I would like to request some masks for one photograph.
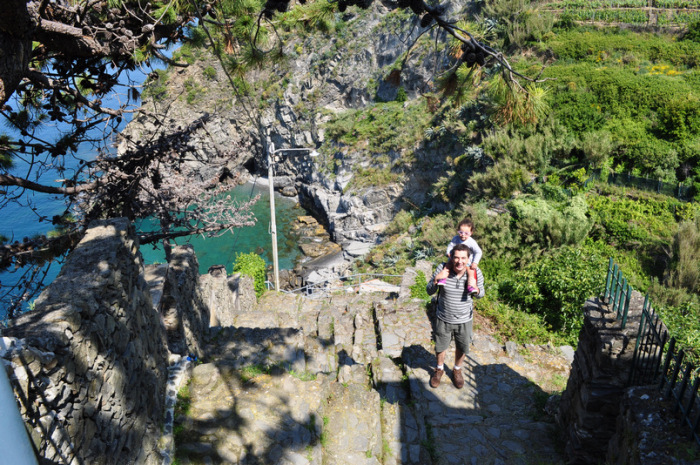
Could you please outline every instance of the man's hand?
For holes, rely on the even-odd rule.
[[[446,279],[449,275],[449,270],[446,266],[445,268],[435,275],[434,282],[435,283],[437,284],[440,280]]]

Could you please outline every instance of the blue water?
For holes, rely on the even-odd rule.
[[[260,192],[262,198],[252,207],[257,221],[256,226],[237,229],[218,238],[204,238],[200,236],[176,239],[176,243],[191,242],[199,260],[201,274],[206,272],[211,265],[224,265],[231,272],[236,253],[259,252],[268,264],[272,263],[271,248],[269,197],[268,189],[248,183],[231,191],[232,197],[246,200]],[[25,237],[45,234],[54,229],[50,221],[52,217],[65,212],[65,201],[63,197],[25,191],[23,195],[23,206],[11,203],[0,211],[0,235],[12,241],[21,241]],[[280,269],[292,268],[296,259],[300,254],[295,237],[289,234],[291,222],[305,211],[295,206],[295,201],[279,196],[276,200],[276,215]],[[0,272],[0,321],[6,317],[8,303],[17,296],[5,294],[21,280],[24,274],[33,271],[30,266],[17,269]],[[54,180],[70,176],[73,168],[78,166],[77,159],[92,160],[96,154],[94,147],[81,145],[74,157],[65,157],[67,172],[63,175],[50,170],[34,181],[48,185],[62,185]],[[146,264],[165,262],[163,249],[155,249],[151,246],[143,246],[141,250]],[[61,125],[48,123],[38,129],[43,139],[56,140],[62,132]],[[37,271],[46,273],[45,286],[53,281],[60,272],[60,259]],[[9,174],[25,177],[29,166],[20,160],[16,160],[16,165]],[[151,70],[135,70],[128,77],[130,81],[140,84]],[[127,113],[121,124],[122,129],[131,117]],[[35,206],[34,210],[27,207],[28,200]],[[105,98],[106,106],[116,103]],[[1,128],[0,133],[12,131],[8,128]],[[49,220],[38,222],[42,216]],[[12,99],[9,104],[18,106]],[[111,141],[104,141],[108,146]],[[25,301],[24,309],[28,308]]]
[[[231,273],[236,254],[253,252],[262,256],[268,265],[273,263],[270,226],[269,188],[259,184],[249,183],[237,187],[229,192],[234,201],[246,201],[260,193],[260,198],[253,206],[252,210],[257,220],[255,226],[238,228],[219,237],[208,238],[200,236],[191,236],[187,238],[177,238],[174,242],[178,244],[189,243],[193,245],[199,264],[199,272],[204,275],[212,265],[224,265],[228,273]],[[292,269],[300,253],[296,238],[291,232],[291,224],[297,217],[306,213],[296,202],[275,193],[275,207],[278,236],[278,256],[280,269]],[[140,248],[146,264],[165,263],[164,251],[161,246],[154,250],[153,246],[145,245]],[[146,231],[149,225],[147,221],[136,225]]]
[[[270,228],[270,208],[268,187],[252,183],[236,186],[230,193],[233,199],[246,201],[260,193],[260,198],[253,206],[252,210],[257,220],[255,226],[238,228],[219,237],[209,238],[198,236],[178,238],[173,242],[179,244],[192,243],[198,259],[200,273],[206,273],[211,265],[223,265],[230,274],[237,254],[253,252],[261,255],[269,266],[273,263]],[[278,235],[278,252],[280,269],[292,269],[301,254],[297,244],[297,237],[291,233],[291,224],[299,216],[307,213],[293,200],[276,194],[275,206]],[[46,232],[51,229],[50,223],[37,223],[31,210],[14,206],[3,211],[4,220],[0,226],[0,233],[20,239],[25,236]],[[145,264],[165,263],[165,257],[161,246],[145,245],[140,248]],[[63,211],[64,207],[62,199],[48,198],[38,200],[40,212],[50,217]],[[24,268],[0,273],[0,282],[3,290],[17,283],[29,268]],[[55,262],[49,266],[45,285],[54,280],[60,270],[60,263]],[[148,221],[136,223],[137,230],[148,230]],[[4,305],[0,310],[0,320],[6,316]]]

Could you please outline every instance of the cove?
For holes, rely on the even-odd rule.
[[[220,237],[210,238],[195,236],[179,238],[174,241],[178,245],[189,243],[193,245],[199,264],[199,274],[207,273],[211,265],[224,265],[227,273],[231,273],[236,254],[254,252],[260,254],[270,267],[272,263],[271,236],[269,232],[270,217],[269,194],[269,186],[251,182],[237,186],[230,191],[232,198],[245,201],[260,193],[260,198],[254,205],[252,209],[257,221],[254,226],[234,229],[233,233],[227,232]],[[296,238],[291,231],[294,220],[299,216],[307,214],[295,200],[275,194],[276,216],[278,235],[278,252],[280,269],[291,269],[301,255]],[[29,236],[47,231],[52,227],[47,223],[40,223],[38,228],[30,209],[15,207],[4,210],[6,215],[2,225],[10,227],[8,236],[21,239],[23,235]],[[60,213],[65,209],[62,198],[44,197],[39,204],[42,214],[49,216]],[[16,284],[30,267],[21,268],[0,272],[0,289],[8,288]],[[145,245],[140,248],[145,264],[166,263],[162,247],[155,248],[151,245]],[[50,264],[44,284],[48,286],[58,275],[62,264],[56,261]],[[0,322],[6,318],[6,307],[0,304]],[[146,227],[147,220],[136,224],[137,231]],[[30,306],[25,302],[22,310],[27,310]]]
[[[269,186],[251,182],[234,187],[229,193],[234,200],[240,202],[246,201],[259,194],[260,198],[253,206],[252,210],[257,221],[254,226],[237,228],[218,237],[189,236],[175,239],[174,242],[179,245],[188,243],[193,246],[199,263],[199,274],[205,274],[212,265],[224,265],[228,273],[231,273],[236,254],[254,252],[262,256],[269,267],[273,262],[270,229]],[[307,215],[295,200],[275,194],[275,207],[278,238],[279,269],[292,269],[301,253],[297,244],[297,238],[292,232],[292,224],[298,216]],[[161,245],[154,249],[153,245],[145,245],[140,247],[145,265],[165,262],[164,252]],[[137,231],[146,230],[154,220],[148,219],[136,224]]]

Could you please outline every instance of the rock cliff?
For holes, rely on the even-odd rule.
[[[424,93],[433,90],[433,77],[450,64],[444,45],[444,33],[421,28],[416,17],[405,10],[396,10],[376,1],[368,11],[351,9],[335,18],[337,26],[333,33],[313,33],[303,37],[290,35],[284,39],[285,58],[277,64],[248,74],[245,79],[256,90],[247,95],[239,89],[235,93],[219,61],[206,51],[196,50],[194,64],[186,68],[169,71],[166,92],[145,98],[140,112],[123,132],[120,150],[124,150],[134,141],[174,132],[194,121],[201,121],[201,126],[190,137],[187,144],[190,163],[200,168],[203,176],[212,176],[221,164],[233,173],[267,174],[266,150],[273,144],[276,148],[305,147],[322,148],[322,156],[314,159],[301,152],[280,155],[275,165],[275,186],[289,195],[299,195],[302,205],[323,223],[344,252],[342,263],[362,255],[381,239],[381,234],[399,208],[426,204],[428,188],[441,173],[441,166],[429,160],[439,148],[393,146],[380,156],[370,151],[350,150],[327,135],[327,124],[346,112],[370,107],[378,102],[395,100],[401,92],[407,99],[403,108],[421,100]],[[391,180],[356,182],[362,174],[357,167],[392,170]],[[414,159],[423,159],[421,170],[392,163],[407,150]],[[454,10],[465,7],[458,2],[449,5]],[[415,47],[420,39],[432,44]]]

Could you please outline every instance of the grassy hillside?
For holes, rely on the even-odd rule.
[[[547,65],[541,76],[549,80],[537,86],[541,115],[534,119],[502,118],[505,103],[498,92],[497,73],[486,71],[483,82],[458,98],[437,93],[440,105],[432,110],[433,119],[412,119],[411,134],[415,134],[415,124],[423,124],[423,142],[409,136],[412,145],[393,149],[403,154],[404,164],[394,163],[395,171],[415,169],[416,154],[430,145],[444,148],[440,160],[445,173],[433,186],[431,201],[419,207],[407,204],[387,232],[384,243],[357,265],[358,270],[380,270],[395,274],[420,257],[438,262],[461,217],[470,216],[476,221],[475,237],[484,250],[483,269],[488,281],[487,297],[477,307],[506,338],[529,342],[556,341],[574,343],[581,323],[580,304],[603,289],[608,257],[613,257],[636,289],[651,294],[653,304],[685,347],[700,350],[700,92],[700,43],[697,39],[699,23],[692,23],[673,33],[635,32],[627,29],[584,25],[565,18],[537,29],[520,14],[499,19],[498,42],[512,53],[511,62],[524,73]],[[385,125],[363,125],[364,118],[346,115],[328,126],[339,133],[336,142],[359,145],[346,134],[361,135],[368,141],[386,140]],[[644,188],[640,178],[648,178],[651,188],[661,182],[671,192],[683,192],[682,200]],[[609,174],[622,174],[638,181],[627,186],[605,183]],[[390,112],[386,104],[377,103],[373,111],[379,114]],[[523,2],[500,2],[503,10]],[[435,204],[445,203],[444,212],[435,212]]]
[[[477,308],[505,338],[526,342],[575,342],[581,322],[580,307],[584,299],[602,291],[608,258],[613,257],[636,289],[651,294],[653,303],[682,344],[700,354],[700,51],[700,26],[697,0],[636,0],[531,2],[526,0],[490,0],[470,3],[460,25],[505,54],[515,69],[542,82],[522,82],[527,92],[514,92],[504,83],[498,66],[459,70],[452,76],[437,75],[416,98],[400,86],[404,63],[418,67],[432,53],[448,62],[461,48],[423,34],[410,52],[381,69],[381,79],[400,83],[394,102],[377,101],[345,112],[324,110],[312,93],[294,108],[301,115],[323,114],[322,174],[332,178],[350,167],[355,175],[344,191],[390,183],[430,182],[427,200],[420,204],[409,198],[386,232],[383,244],[355,266],[360,270],[398,273],[421,257],[442,262],[444,249],[462,217],[471,216],[477,225],[474,236],[484,250],[482,265],[488,284],[487,296]],[[355,29],[358,17],[374,13],[359,10],[350,15],[339,14],[332,3],[320,1],[296,7],[277,19],[292,55],[312,52],[304,48],[319,45],[314,73],[324,73],[328,65],[364,49],[368,34]],[[231,64],[239,93],[254,96],[259,107],[274,105],[287,91],[298,93],[290,81],[294,67],[282,57],[269,77],[245,79],[242,61]],[[418,26],[408,10],[385,11],[372,34],[401,37]],[[364,85],[368,95],[377,95],[378,80],[372,77]],[[323,19],[313,25],[307,18],[303,31],[297,28],[298,17]],[[193,85],[186,97],[196,99],[202,93]],[[654,191],[682,193],[681,199]]]

